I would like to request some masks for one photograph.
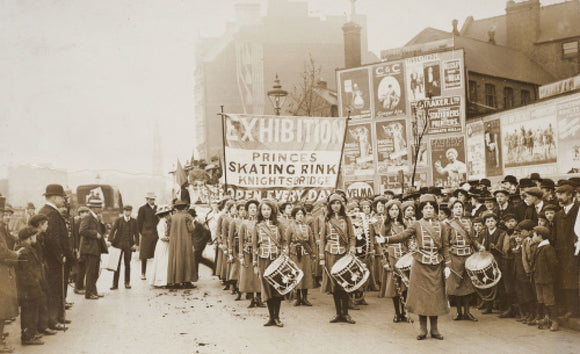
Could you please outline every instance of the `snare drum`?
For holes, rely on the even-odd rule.
[[[502,275],[497,263],[491,253],[483,251],[474,254],[468,257],[465,262],[465,268],[468,275],[469,275],[474,287],[481,289],[487,289],[496,286],[500,280]]]
[[[302,279],[303,275],[304,275],[301,269],[287,256],[283,254],[273,261],[265,270],[263,276],[266,280],[280,295],[284,295],[292,291]]]
[[[352,292],[360,288],[367,280],[370,274],[370,273],[365,264],[356,257],[350,254],[347,254],[336,261],[331,270],[331,275],[336,282],[340,286],[348,293]]]
[[[407,253],[400,258],[395,264],[395,273],[400,277],[404,284],[408,287],[410,279],[411,267],[414,259],[412,253]]]

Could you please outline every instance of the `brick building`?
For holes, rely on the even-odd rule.
[[[266,16],[262,16],[262,10],[259,4],[243,3],[236,5],[236,21],[229,24],[225,34],[218,38],[205,38],[196,45],[195,82],[194,92],[196,125],[194,133],[198,156],[208,158],[216,155],[222,149],[222,135],[220,121],[216,115],[223,104],[225,112],[256,114],[274,114],[273,109],[267,98],[267,93],[272,87],[276,73],[279,75],[283,88],[291,94],[303,78],[303,73],[311,58],[321,68],[320,79],[328,81],[328,86],[316,87],[316,95],[325,102],[325,111],[336,112],[336,99],[331,92],[335,90],[334,83],[335,69],[343,66],[345,61],[343,25],[346,22],[344,16],[329,16],[322,18],[308,15],[308,3],[283,0],[269,0]],[[353,18],[361,27],[360,37],[362,52],[362,61],[368,63],[379,59],[367,50],[366,29],[366,16],[357,15]],[[281,115],[291,115],[293,110],[287,106],[282,108]],[[293,101],[287,100],[288,105]]]
[[[414,48],[418,51],[429,43],[443,41],[455,49],[463,48],[466,54],[465,60],[468,86],[467,91],[467,118],[488,114],[528,104],[538,99],[538,86],[576,75],[580,70],[579,44],[580,40],[580,1],[574,0],[541,7],[540,0],[532,0],[517,2],[509,0],[506,4],[506,15],[475,20],[471,15],[464,22],[460,30],[457,27],[457,21],[453,20],[453,28],[451,32],[430,28],[423,30],[406,44],[408,51]]]

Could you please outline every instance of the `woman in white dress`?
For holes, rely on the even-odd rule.
[[[171,214],[172,208],[168,205],[160,206],[156,214],[159,219],[157,226],[157,230],[160,242],[157,243],[154,255],[153,264],[151,268],[151,275],[148,275],[150,285],[157,287],[163,287],[167,286],[168,265],[169,251],[169,235]]]

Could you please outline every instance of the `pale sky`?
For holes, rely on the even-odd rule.
[[[0,177],[8,164],[51,164],[55,167],[72,170],[93,169],[116,169],[136,173],[150,173],[152,169],[153,128],[158,125],[163,155],[164,171],[168,170],[178,156],[182,161],[190,157],[193,149],[193,73],[194,43],[197,36],[218,35],[224,31],[224,23],[233,18],[233,0],[0,0]],[[460,27],[468,15],[481,18],[504,14],[506,0],[357,0],[357,12],[367,15],[369,49],[378,54],[383,49],[400,47],[426,26],[450,31],[452,18],[458,18]],[[309,0],[310,9],[318,13],[342,14],[350,10],[350,0]],[[544,0],[542,4],[561,2]]]

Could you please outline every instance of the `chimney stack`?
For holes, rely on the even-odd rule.
[[[453,19],[452,21],[452,25],[453,29],[452,31],[453,35],[458,36],[460,35],[460,31],[459,33],[457,26],[458,28],[458,21],[457,19]]]
[[[523,51],[525,53],[531,53],[534,49],[535,43],[539,36],[540,28],[540,11],[541,5],[539,0],[530,0],[518,2],[511,0],[506,2],[506,23],[507,45],[512,48]]]
[[[342,27],[344,34],[345,62],[345,67],[349,68],[361,66],[361,26],[351,21],[344,24]]]

